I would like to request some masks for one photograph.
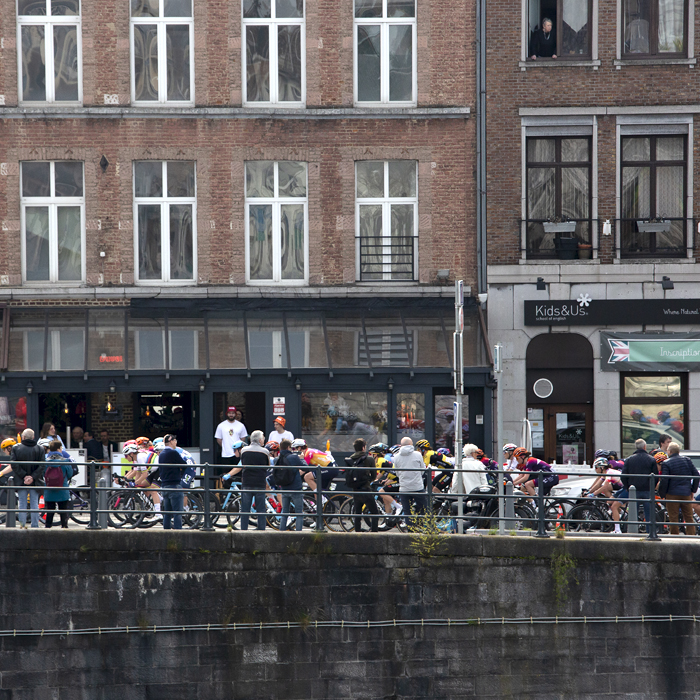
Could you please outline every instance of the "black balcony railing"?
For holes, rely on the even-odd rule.
[[[593,251],[591,234],[594,226],[598,226],[598,221],[591,219],[583,220],[570,220],[563,222],[552,222],[540,220],[524,220],[520,222],[521,229],[525,228],[525,250],[528,259],[587,259],[592,257]]]
[[[621,258],[642,258],[646,257],[659,258],[664,257],[673,258],[686,257],[688,252],[687,235],[690,222],[690,228],[694,231],[694,219],[664,217],[656,220],[640,219],[621,219],[615,222],[619,227],[619,253]]]
[[[361,236],[356,238],[359,263],[359,281],[412,281],[416,279],[416,266],[418,237],[399,237]]]

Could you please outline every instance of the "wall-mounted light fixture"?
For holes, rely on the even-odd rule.
[[[392,391],[394,387],[394,381],[392,377],[389,377],[387,383],[387,389],[390,391]]]
[[[674,284],[672,280],[667,276],[663,276],[661,284],[662,284],[662,289],[665,290],[673,290],[674,288]]]
[[[603,224],[603,235],[608,236],[612,234],[612,226],[610,221],[608,218]]]
[[[537,291],[546,291],[547,288],[546,285],[544,278],[540,277],[537,278],[536,287]]]
[[[201,392],[205,391],[206,386],[205,383],[204,379],[201,379],[199,383],[199,391]]]
[[[297,377],[295,381],[295,387],[297,391],[300,391],[302,385],[300,379]]]
[[[29,381],[26,386],[26,390],[27,394],[32,394],[33,392],[33,385],[31,381]]]
[[[109,391],[112,393],[116,393],[116,389],[117,389],[116,385],[114,381],[111,381],[110,385],[109,386]]]

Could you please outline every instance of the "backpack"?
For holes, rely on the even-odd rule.
[[[364,466],[365,466],[366,455],[363,456],[354,461],[349,458],[345,460],[348,467],[353,467],[356,469],[350,469],[346,470],[345,480],[347,488],[355,490],[360,489],[371,481],[370,471],[368,469],[362,470],[356,468]]]
[[[275,484],[281,487],[285,487],[290,485],[293,483],[295,476],[295,469],[278,469],[273,469],[273,475]],[[274,465],[282,465],[287,464],[286,459],[281,454],[276,461]],[[285,459],[285,461],[281,460]]]
[[[72,478],[78,475],[79,471],[78,465],[74,463],[70,464],[72,471],[72,473],[71,478]]]
[[[65,474],[60,464],[52,464],[47,467],[44,473],[44,480],[47,487],[64,487]]]

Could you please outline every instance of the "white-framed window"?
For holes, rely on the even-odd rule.
[[[196,241],[196,190],[195,163],[191,161],[134,161],[134,187],[135,279],[139,283],[192,282],[196,279],[197,250]]]
[[[19,85],[19,102],[73,103],[82,101],[82,81],[80,0],[17,0],[17,34]]]
[[[246,168],[246,281],[252,283],[304,284],[308,282],[308,219],[307,164],[303,162],[289,161],[248,161]]]
[[[304,0],[242,0],[242,19],[244,39],[242,44],[243,88],[243,103],[249,105],[303,106],[305,102],[305,17]]]
[[[411,281],[418,278],[418,215],[417,160],[394,160],[390,161],[356,161],[356,276],[358,281]]]
[[[354,103],[366,106],[389,104],[399,106],[416,106],[416,83],[417,66],[416,51],[416,0],[354,0]]]
[[[131,10],[130,35],[131,53],[131,83],[132,103],[143,104],[194,105],[194,25],[191,0],[130,0]]]
[[[85,279],[85,211],[83,165],[82,161],[26,161],[21,163],[21,198],[22,270],[24,282],[42,282],[55,283],[80,282]]]

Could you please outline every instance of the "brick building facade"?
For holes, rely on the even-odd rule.
[[[686,446],[697,447],[700,436],[697,395],[700,385],[692,363],[667,360],[664,348],[687,348],[698,325],[690,322],[698,308],[696,253],[700,240],[697,223],[697,141],[693,134],[698,111],[695,49],[700,22],[694,2],[649,2],[593,0],[577,3],[524,0],[489,5],[489,25],[499,29],[488,36],[488,218],[489,332],[492,341],[502,343],[504,351],[504,441],[520,441],[522,419],[532,420],[534,453],[551,461],[591,462],[593,449],[605,448],[628,454],[635,439],[643,436],[652,445],[664,431]],[[643,332],[661,348],[659,357],[637,356],[633,333]],[[628,353],[615,354],[610,334],[617,334],[616,339]],[[568,314],[561,320],[547,323],[547,313]],[[573,308],[588,312],[587,319],[569,314]],[[532,300],[541,304],[527,311]],[[546,33],[544,19],[552,20]]]
[[[476,293],[474,68],[474,16],[472,3],[344,0],[236,0],[135,0],[112,3],[72,0],[1,0],[0,7],[0,221],[0,300],[5,302],[3,380],[9,403],[26,400],[28,422],[88,423],[73,410],[82,401],[102,403],[110,390],[122,403],[117,440],[185,424],[179,443],[202,449],[202,459],[214,459],[213,431],[226,397],[242,395],[248,427],[271,430],[273,397],[286,398],[285,414],[295,435],[301,431],[302,394],[355,391],[355,421],[372,425],[371,438],[394,441],[407,419],[388,420],[411,394],[411,430],[435,440],[435,417],[451,384],[451,282],[460,278]],[[491,406],[476,304],[471,304],[472,423]],[[65,402],[66,416],[49,415],[46,395]],[[124,417],[134,415],[134,429],[124,427]]]

